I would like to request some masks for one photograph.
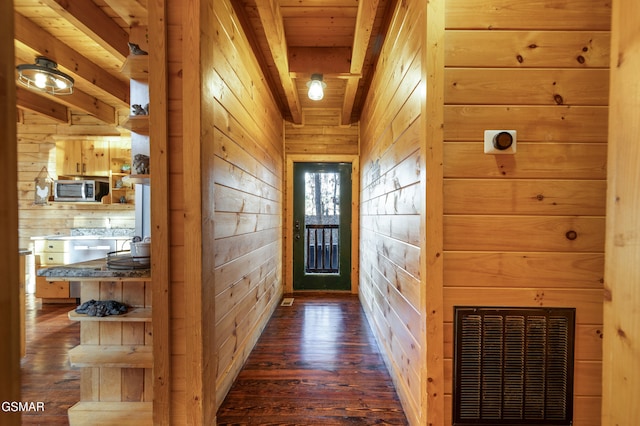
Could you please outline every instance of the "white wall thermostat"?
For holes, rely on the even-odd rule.
[[[484,130],[484,154],[516,154],[516,130]]]

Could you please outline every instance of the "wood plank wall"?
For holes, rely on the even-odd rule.
[[[229,1],[204,0],[190,4],[179,0],[168,0],[167,19],[169,78],[168,85],[169,165],[170,251],[171,273],[170,291],[171,363],[171,424],[187,424],[189,420],[203,418],[201,413],[189,413],[193,409],[214,412],[223,399],[282,296],[282,221],[284,149],[283,121]],[[187,60],[182,37],[192,37],[195,33],[188,26],[196,22],[203,7],[212,10],[212,22],[199,22],[207,27],[205,39],[191,38],[190,43],[204,42],[212,49],[213,67],[204,70],[202,77],[203,93],[210,105],[197,106],[197,113],[201,114],[200,137],[186,138],[183,123],[192,110],[193,84],[182,80]],[[203,251],[201,280],[195,280],[193,271],[185,271],[193,262],[185,258],[188,239],[186,215],[200,202],[188,197],[194,193],[190,185],[199,185],[183,160],[194,149],[210,155],[200,163],[187,166],[201,169],[202,192],[212,195],[213,202],[202,206],[202,222],[213,220],[214,227],[202,223],[202,228],[213,231],[202,235],[202,247],[214,247],[212,252]],[[201,311],[209,300],[196,307],[186,304],[203,284],[212,286],[215,294],[214,348],[198,346],[198,340],[185,335],[192,331],[185,326],[193,320],[191,311]],[[198,393],[189,389],[192,378],[200,375],[205,366],[188,364],[191,357],[186,351],[201,351],[203,361],[216,363],[215,395],[203,395],[203,402],[191,400]],[[202,325],[202,332],[210,333],[209,326]],[[207,53],[202,55],[205,62],[211,60]],[[216,406],[203,408],[202,403]],[[212,289],[202,289],[203,295]]]
[[[421,140],[424,119],[421,114],[423,100],[422,45],[424,26],[424,1],[399,2],[392,20],[388,38],[383,44],[377,70],[361,117],[360,264],[360,300],[384,354],[406,414],[411,424],[425,424],[421,416],[423,348],[424,341],[421,312],[421,283],[425,274],[421,269],[422,244],[421,240],[424,224],[424,164]]]
[[[640,73],[640,28],[637,23],[640,16],[640,4],[635,0],[622,0],[613,3],[611,69],[611,80],[609,126],[609,191],[607,197],[607,216],[604,321],[604,339],[602,426],[636,424],[640,418],[640,373],[637,347],[640,340],[640,288],[638,284],[640,280],[640,236],[637,231],[640,227],[640,174],[640,122],[638,118],[640,111],[640,81],[637,77]]]
[[[330,154],[343,154],[358,155],[359,123],[354,123],[347,126],[341,125],[341,109],[315,108],[302,110],[302,125],[295,125],[289,122],[285,122],[285,154],[307,154],[311,155]]]
[[[525,306],[561,306],[577,308],[574,422],[575,426],[595,426],[600,424],[602,340],[602,309],[604,258],[607,127],[609,75],[610,2],[589,0],[560,1],[540,0],[526,2],[471,0],[447,0],[445,15],[444,244],[445,363],[447,403],[445,413],[451,414],[453,305]],[[483,133],[485,129],[517,129],[517,155],[483,155]]]
[[[281,298],[283,291],[282,242],[282,222],[284,183],[284,123],[276,103],[270,92],[253,52],[229,1],[215,1],[214,6],[215,22],[212,23],[217,37],[214,41],[214,70],[203,78],[212,80],[216,88],[214,108],[214,132],[209,150],[216,156],[210,162],[212,169],[204,173],[212,177],[215,210],[214,225],[215,252],[213,256],[216,309],[216,346],[218,351],[217,406],[221,403]]]

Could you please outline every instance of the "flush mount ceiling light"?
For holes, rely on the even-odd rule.
[[[323,91],[327,84],[323,82],[323,74],[311,74],[311,80],[307,82],[308,92],[308,97],[312,100],[317,101],[322,99],[324,95]]]
[[[43,91],[52,95],[68,95],[73,93],[74,79],[68,75],[58,70],[56,62],[42,56],[38,56],[35,60],[35,64],[22,64],[17,66],[18,74],[18,81],[26,87]]]

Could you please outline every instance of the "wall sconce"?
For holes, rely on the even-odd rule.
[[[316,101],[323,99],[324,94],[323,91],[327,84],[323,82],[323,74],[311,74],[311,80],[307,83],[308,91],[308,95],[309,99]]]
[[[52,95],[68,95],[73,93],[74,78],[58,70],[56,62],[42,56],[38,56],[35,60],[35,64],[22,64],[17,66],[18,74],[18,82],[27,87],[43,91]]]

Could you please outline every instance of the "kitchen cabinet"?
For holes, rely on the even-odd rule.
[[[52,240],[42,239],[34,241],[36,270],[40,268],[65,264],[69,263],[70,252],[68,242],[61,240]],[[64,303],[75,302],[70,297],[69,282],[53,281],[48,281],[46,277],[36,276],[36,287],[35,296],[42,299],[43,303]]]
[[[98,139],[94,140],[88,139],[75,139],[71,140],[60,140],[56,142],[56,169],[58,176],[109,176],[109,141]]]

